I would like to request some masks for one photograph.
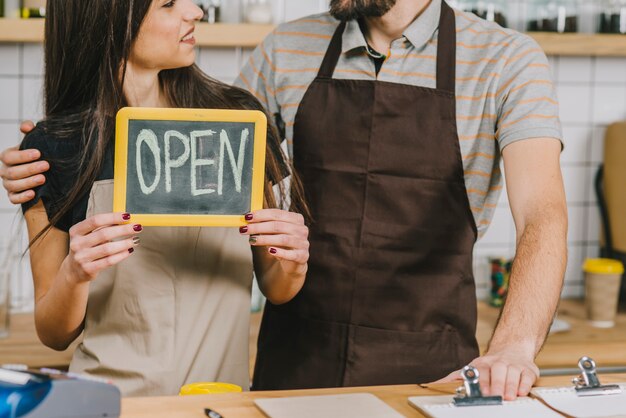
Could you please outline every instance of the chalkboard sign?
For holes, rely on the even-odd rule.
[[[123,108],[117,113],[116,128],[114,191],[114,211],[131,213],[135,222],[148,226],[239,226],[245,224],[243,214],[262,208],[263,196],[267,121],[265,115],[260,111],[150,108]]]

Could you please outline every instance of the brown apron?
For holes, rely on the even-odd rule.
[[[133,255],[119,264],[103,271],[91,282],[82,342],[75,351],[70,367],[72,371],[112,380],[121,390],[124,396],[176,395],[183,384],[204,381],[217,381],[237,384],[247,389],[249,385],[249,343],[250,292],[252,280],[252,256],[248,241],[234,228],[194,228],[148,227],[140,234],[141,243]],[[89,197],[87,216],[112,211],[113,179],[95,182]]]
[[[294,164],[301,174],[314,219],[310,229],[310,249],[309,272],[303,290],[288,304],[277,306],[267,303],[259,338],[253,390],[420,383],[436,380],[465,365],[479,355],[475,337],[476,303],[471,256],[477,234],[465,187],[463,166],[456,126],[455,93],[455,68],[456,46],[455,15],[444,1],[439,26],[436,89],[377,81],[332,79],[341,51],[345,21],[336,30],[317,76],[302,100],[295,121],[294,144]]]

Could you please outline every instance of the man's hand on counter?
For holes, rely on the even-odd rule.
[[[517,348],[506,348],[498,351],[491,351],[482,356],[475,359],[470,364],[478,369],[480,376],[480,385],[483,396],[503,396],[503,400],[514,400],[519,396],[527,396],[540,375],[540,371],[534,361],[533,356]],[[448,383],[461,380],[461,370],[457,370],[435,383]]]

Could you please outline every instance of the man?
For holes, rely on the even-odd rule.
[[[558,302],[566,261],[567,214],[559,162],[561,139],[558,111],[546,58],[532,39],[452,9],[440,0],[331,0],[330,12],[279,26],[253,54],[236,83],[252,92],[281,121],[294,163],[302,178],[314,219],[310,229],[310,261],[306,284],[296,299],[282,306],[267,304],[261,328],[253,386],[256,390],[429,382],[458,379],[458,369],[470,362],[478,368],[484,393],[504,395],[507,400],[527,394],[540,373],[534,360],[543,343]],[[476,305],[471,256],[475,240],[486,231],[501,190],[500,158],[504,161],[509,199],[517,231],[517,253],[513,268],[508,299],[486,353],[480,357],[475,337]],[[45,162],[2,169],[3,180],[13,202],[27,200]],[[38,156],[9,149],[1,158],[8,166],[31,162]]]

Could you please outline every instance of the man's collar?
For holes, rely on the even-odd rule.
[[[347,22],[345,30],[342,39],[342,54],[359,48],[367,48],[367,42],[363,33],[357,20],[351,20]]]
[[[431,0],[430,4],[427,7],[405,30],[403,34],[413,46],[414,48],[419,49],[423,48],[432,38],[439,25],[442,6],[442,0]]]
[[[432,37],[439,25],[442,4],[442,0],[432,0],[426,8],[405,30],[403,34],[412,45],[417,49],[421,49]],[[357,20],[352,20],[347,22],[346,28],[342,38],[342,52],[345,53],[358,48],[367,48],[367,42]]]

